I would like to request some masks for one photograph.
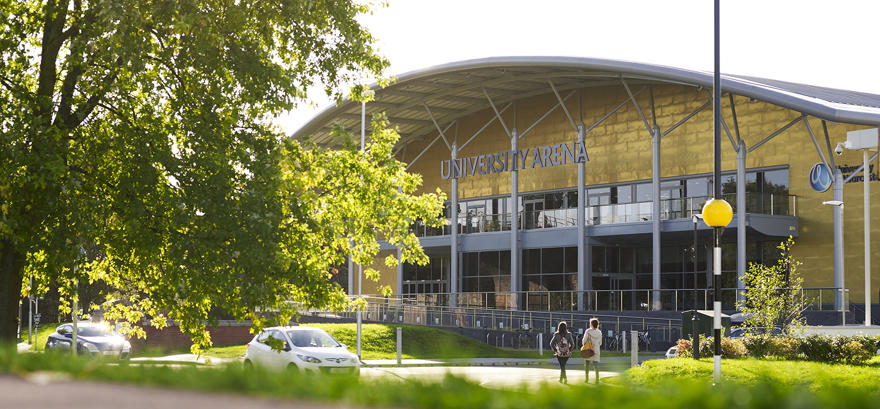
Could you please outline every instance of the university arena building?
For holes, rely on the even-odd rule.
[[[397,251],[387,244],[373,266],[383,272],[381,281],[406,299],[428,304],[545,311],[685,310],[711,307],[713,281],[710,228],[693,218],[713,191],[712,73],[620,61],[558,57],[501,57],[451,63],[401,75],[393,85],[376,90],[376,101],[365,104],[366,115],[384,111],[401,132],[396,156],[424,178],[424,191],[444,190],[448,225],[440,230],[413,225],[431,261],[428,266],[402,265],[396,269],[384,267],[383,258]],[[803,263],[799,269],[814,309],[863,308],[865,289],[863,152],[837,147],[851,131],[875,132],[880,121],[880,96],[745,76],[723,75],[722,192],[735,211],[732,223],[724,230],[722,260],[723,309],[731,310],[747,263],[774,264],[779,255],[776,246],[790,235],[797,241],[792,255]],[[356,133],[362,124],[362,104],[349,101],[322,112],[294,135],[329,143],[329,131],[337,123]],[[358,293],[352,267],[341,283],[352,293]],[[876,193],[877,172],[871,165],[869,181]],[[376,293],[374,285],[365,284],[363,294]],[[877,302],[876,276],[869,289]],[[871,214],[880,213],[875,202]],[[829,201],[846,206],[822,205]]]

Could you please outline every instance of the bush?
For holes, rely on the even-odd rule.
[[[800,342],[800,352],[804,355],[806,359],[813,361],[829,362],[833,360],[833,353],[834,347],[832,338],[826,336],[812,335],[805,338],[802,338]]]
[[[693,346],[692,344],[692,340],[688,339],[678,339],[676,346],[676,357],[681,358],[693,358],[692,350]]]
[[[749,356],[756,358],[763,358],[770,355],[771,348],[770,343],[770,336],[763,334],[752,335],[750,334],[743,338],[743,343],[747,350]]]
[[[782,336],[784,337],[769,337],[769,348],[768,355],[788,360],[798,359],[800,353],[799,348],[800,340],[796,338]]]
[[[738,339],[734,339],[726,337],[721,337],[721,352],[722,358],[741,358],[745,356],[747,351],[742,341]],[[707,337],[701,336],[700,345],[700,357],[703,358],[714,356],[714,337]],[[683,340],[679,340],[679,349],[682,341],[686,341],[690,348],[690,341]]]
[[[745,356],[747,351],[741,339],[737,339],[722,337],[721,341],[722,357],[725,358],[741,358]]]
[[[862,344],[847,337],[839,337],[834,339],[834,347],[832,356],[834,361],[848,364],[859,365],[864,363],[873,355],[867,351]]]
[[[862,345],[866,350],[873,355],[878,353],[878,350],[880,350],[880,336],[871,336],[859,335],[854,337],[853,335],[852,340],[857,341],[862,344]]]

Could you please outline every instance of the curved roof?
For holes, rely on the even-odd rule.
[[[629,84],[678,84],[711,88],[713,83],[712,73],[650,64],[592,58],[523,56],[519,57],[496,57],[455,62],[413,71],[399,76],[395,82],[383,89],[375,85],[376,99],[367,104],[367,113],[385,111],[391,122],[398,126],[403,141],[420,137],[435,130],[434,119],[441,126],[489,107],[483,89],[490,96],[497,107],[511,101],[551,92],[548,80],[560,91],[587,87],[620,85],[623,78]],[[869,125],[880,125],[880,95],[821,87],[753,77],[722,74],[721,83],[722,91],[767,102],[830,121]],[[339,105],[326,109],[294,133],[294,137],[312,136],[317,143],[328,143],[330,130],[335,122],[349,129],[359,129],[361,108],[358,102],[347,100]]]

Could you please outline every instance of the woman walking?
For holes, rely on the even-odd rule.
[[[586,357],[584,362],[585,368],[585,382],[589,383],[589,373],[591,368],[595,370],[595,375],[596,383],[598,383],[599,375],[600,349],[602,342],[602,335],[599,329],[599,320],[593,317],[590,321],[590,327],[584,334],[582,346],[588,341],[592,343],[592,349],[595,353],[587,359]]]
[[[559,383],[567,383],[566,368],[565,370],[566,364],[571,355],[571,352],[574,345],[574,341],[571,334],[567,329],[567,325],[565,321],[561,321],[558,325],[557,331],[554,333],[550,343],[550,348],[554,351],[560,366],[560,374]]]

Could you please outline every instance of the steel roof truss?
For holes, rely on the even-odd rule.
[[[579,131],[577,125],[565,105],[564,100],[560,96],[557,90],[552,81],[553,80],[547,79],[548,83],[551,89],[559,102],[558,106],[560,106],[565,114],[569,120],[575,132]]]
[[[445,136],[443,131],[437,122],[430,109],[427,105],[423,103],[423,105],[430,118],[443,140],[447,147],[451,152],[452,148],[450,144]]]
[[[498,120],[504,129],[505,133],[510,137],[512,137],[510,131],[507,126],[504,122],[498,110],[490,97],[486,91],[485,88],[481,88],[483,93],[487,99],[491,107],[495,113]]]
[[[819,146],[811,127],[809,123],[806,115],[802,115],[800,119],[802,120],[807,130],[815,148],[820,157],[821,160],[828,170],[832,170],[827,159]]]
[[[449,124],[444,130],[440,131],[439,126],[437,130],[441,133],[427,146],[407,165],[406,170],[408,170],[420,157],[424,155],[443,134],[447,130],[454,124],[458,122],[457,121]]]
[[[746,153],[749,153],[755,150],[764,144],[783,132],[792,126],[797,122],[802,119],[806,117],[803,113],[802,115],[792,120],[788,123],[751,147],[747,149]]]
[[[630,98],[646,128],[649,132],[653,132],[653,128],[649,124],[646,119],[638,103],[630,89],[625,79],[621,77],[620,80],[627,92]]]
[[[464,147],[466,146],[487,128],[490,124],[494,122],[498,118],[493,116],[475,133],[463,144],[458,148],[458,152],[461,152]],[[506,105],[506,106],[502,108],[500,112],[503,113],[514,104],[511,102]]]
[[[738,119],[735,108],[734,97],[732,93],[728,93],[734,126],[736,137],[738,142],[742,141],[738,123]]]
[[[631,100],[627,97],[613,109],[607,113],[601,118],[585,130],[585,134],[590,132],[593,129],[602,123],[611,116],[619,110]],[[638,95],[647,88],[644,86],[633,95]]]
[[[828,154],[831,164],[832,168],[836,168],[836,164],[834,159],[834,155],[832,155],[832,151],[826,120],[821,120],[826,144]]]
[[[662,133],[660,137],[664,137],[685,123],[690,119],[702,111],[709,107],[712,103],[711,99],[693,111],[675,124]]]
[[[560,99],[558,103],[551,108],[538,119],[517,137],[522,138],[531,130],[535,127],[554,111],[557,107],[562,106],[565,110],[564,101],[568,99],[578,91],[574,90],[564,98]],[[572,118],[569,116],[570,120]],[[565,113],[568,114],[568,112]]]

